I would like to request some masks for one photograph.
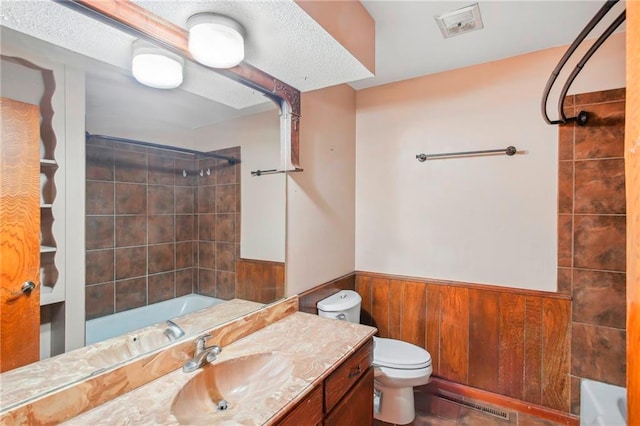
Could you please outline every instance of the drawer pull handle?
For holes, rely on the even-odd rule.
[[[348,377],[350,379],[355,378],[353,377],[359,376],[361,372],[361,368],[359,364],[358,364],[356,368],[353,370],[349,372]]]

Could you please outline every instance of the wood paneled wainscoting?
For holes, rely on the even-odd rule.
[[[464,283],[408,278],[357,272],[355,289],[363,298],[363,319],[369,316],[373,325],[377,327],[381,336],[405,340],[427,349],[432,357],[434,376],[564,412],[570,412],[570,351],[571,299],[563,294]]]
[[[270,303],[284,297],[284,263],[249,259],[238,259],[236,262],[236,280],[235,297],[261,303]]]
[[[307,291],[299,296],[300,311],[317,313],[316,302],[343,289],[354,289],[363,297],[361,322],[378,328],[379,336],[404,340],[425,348],[432,355],[433,375],[442,379],[569,414],[571,395],[570,364],[571,301],[570,295],[502,287],[396,276],[365,272],[355,272],[336,279]],[[513,406],[505,397],[505,403]],[[490,402],[498,403],[493,397]]]

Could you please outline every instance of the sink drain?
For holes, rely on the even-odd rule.
[[[217,403],[216,410],[219,411],[223,411],[227,409],[228,407],[228,402],[225,400],[221,400]]]

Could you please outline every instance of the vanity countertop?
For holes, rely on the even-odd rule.
[[[134,358],[171,344],[164,333],[167,325],[163,322],[87,346],[0,374],[0,411],[4,410],[39,396],[81,381],[98,373]],[[188,335],[195,335],[200,331],[212,328],[212,317],[221,324],[231,321],[241,316],[257,311],[265,305],[240,299],[233,299],[228,301],[193,312],[174,319]],[[74,368],[67,368],[70,364]]]
[[[267,398],[261,407],[249,406],[213,414],[216,424],[232,424],[255,425],[272,424],[304,397],[306,393],[319,383],[358,347],[376,332],[376,328],[296,312],[256,332],[225,347],[214,364],[258,353],[276,352],[289,358],[293,365],[292,374],[279,391]],[[123,395],[67,421],[64,425],[86,425],[141,424],[174,425],[180,424],[171,411],[173,399],[187,382],[203,369],[190,373],[185,373],[180,370],[174,371],[129,393]]]

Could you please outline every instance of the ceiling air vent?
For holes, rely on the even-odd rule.
[[[445,39],[446,38],[481,29],[484,27],[483,26],[478,3],[434,17]]]

